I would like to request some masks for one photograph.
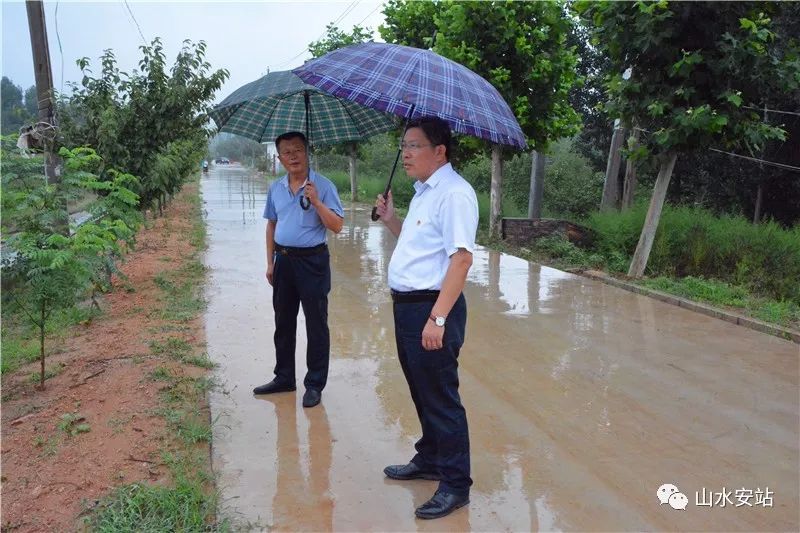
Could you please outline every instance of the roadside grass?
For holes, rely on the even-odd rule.
[[[689,276],[678,280],[664,277],[642,280],[640,285],[678,296],[718,306],[733,308],[758,319],[786,327],[793,327],[797,328],[800,323],[800,305],[790,301],[780,301],[750,294],[746,287],[734,285],[724,282]]]
[[[186,374],[190,365],[208,369],[214,366],[206,354],[198,355],[193,352],[198,347],[178,337],[168,337],[162,340],[150,340],[149,347],[153,357],[180,362],[183,366],[173,369],[160,365],[154,368],[144,379],[162,383],[159,394],[159,405],[153,412],[166,420],[167,426],[161,457],[171,474],[171,483],[167,486],[136,483],[121,486],[101,501],[84,519],[89,530],[101,532],[133,531],[142,532],[183,531],[229,531],[233,529],[229,519],[217,519],[218,494],[209,466],[209,445],[212,435],[212,425],[206,400],[208,392],[216,386],[214,380],[205,376],[194,377]],[[160,317],[164,324],[150,329],[150,333],[187,332],[185,323],[197,317],[205,308],[206,303],[201,293],[206,270],[198,255],[206,246],[204,225],[199,194],[194,192],[191,198],[193,228],[188,237],[195,250],[190,257],[179,258],[184,263],[177,270],[162,272],[153,280],[162,291]]]
[[[203,486],[213,481],[207,474],[197,474],[205,471],[204,460],[201,454],[181,454],[163,453],[162,460],[168,465],[174,481],[170,487],[137,483],[120,486],[107,498],[100,503],[86,522],[92,531],[107,533],[123,531],[152,532],[177,531],[231,531],[229,523],[214,523],[211,519],[216,513],[217,498],[214,493],[209,493]]]
[[[188,259],[184,265],[175,270],[161,272],[155,276],[154,282],[164,293],[162,300],[165,304],[159,316],[166,321],[186,322],[192,319],[205,309],[206,305],[205,299],[197,288],[203,281],[206,269],[202,262],[196,256]]]

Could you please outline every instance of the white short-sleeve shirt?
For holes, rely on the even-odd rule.
[[[388,271],[388,283],[391,288],[398,291],[427,290],[439,290],[449,265],[449,259],[460,247],[473,254],[479,215],[477,198],[473,187],[453,169],[451,164],[447,163],[438,169],[424,182],[416,181],[414,185],[416,192],[410,203],[408,214],[403,223],[399,239],[391,258]]]

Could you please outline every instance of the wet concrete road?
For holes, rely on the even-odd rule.
[[[799,371],[799,345],[576,276],[485,250],[478,251],[465,293],[469,307],[467,338],[461,357],[461,392],[470,424],[474,486],[469,507],[436,521],[415,520],[413,510],[431,495],[437,483],[426,481],[397,482],[383,478],[384,465],[408,461],[420,429],[395,352],[386,270],[395,239],[361,209],[347,209],[343,233],[330,239],[334,288],[329,298],[332,353],[329,382],[320,407],[301,408],[305,345],[304,322],[298,323],[298,392],[254,398],[251,387],[271,380],[274,358],[271,289],[265,280],[264,222],[261,218],[267,183],[250,178],[243,169],[212,170],[202,183],[209,233],[206,328],[209,354],[220,365],[216,372],[223,390],[212,395],[214,469],[219,473],[224,513],[251,530],[335,531],[606,531],[633,530],[798,531]],[[685,511],[658,504],[657,489],[666,482],[676,485],[689,499]],[[697,505],[713,493],[710,506]]]

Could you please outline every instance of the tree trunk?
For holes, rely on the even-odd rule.
[[[758,185],[757,194],[754,213],[753,220],[753,224],[756,225],[760,223],[763,200],[764,184],[763,179]]]
[[[45,321],[45,307],[43,303],[40,310],[41,311],[39,327],[40,331],[40,387],[43,391],[45,387]]]
[[[626,167],[624,181],[622,201],[622,209],[630,209],[633,205],[637,180],[637,175],[636,162],[632,159],[629,156],[626,161]],[[633,128],[631,134],[632,144],[628,147],[632,149],[639,145],[640,130]]]
[[[531,168],[531,178],[529,194],[528,219],[540,219],[543,194],[543,187],[545,164],[545,155],[533,149],[531,153],[532,157]]]
[[[629,270],[628,275],[637,278],[642,276],[646,267],[658,225],[665,198],[676,160],[677,153],[669,152],[662,156],[660,168],[645,221]]]
[[[621,159],[620,149],[625,137],[625,129],[621,127],[616,127],[613,133],[609,153],[602,197],[600,207],[601,210],[619,209],[619,171]]]
[[[350,143],[349,148],[349,163],[350,179],[351,197],[351,201],[355,202],[358,201],[357,179],[356,172],[356,167],[357,161],[356,157],[357,151],[357,147],[356,143]]]
[[[491,186],[490,191],[490,219],[489,224],[490,234],[495,237],[499,237],[500,233],[502,212],[502,147],[496,144],[492,146]]]

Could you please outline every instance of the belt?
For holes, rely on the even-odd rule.
[[[435,303],[439,297],[440,291],[438,290],[428,290],[406,291],[396,291],[392,289],[391,292],[391,296],[394,303],[415,303],[428,302]]]
[[[327,251],[327,246],[325,243],[312,247],[293,247],[283,246],[275,242],[275,253],[282,255],[293,256],[308,256],[320,254]]]

